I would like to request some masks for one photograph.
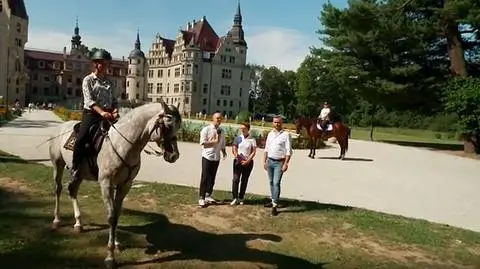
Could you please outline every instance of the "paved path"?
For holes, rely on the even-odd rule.
[[[310,160],[307,156],[307,152],[303,150],[295,150],[290,167],[282,183],[282,196],[286,197],[352,206],[438,222],[473,230],[480,231],[480,197],[478,193],[480,189],[480,162],[473,160],[426,150],[365,141],[353,140],[350,145],[350,151],[346,154],[352,160],[342,161],[327,158],[339,155],[337,147],[317,151],[320,159]],[[35,150],[36,146],[47,139],[47,135],[53,133],[59,119],[50,111],[34,111],[23,116],[0,129],[0,149],[27,159],[40,161],[48,158],[48,148],[46,143]],[[143,163],[137,180],[171,183],[197,187],[200,175],[200,154],[199,145],[192,143],[180,143],[181,158],[174,164],[169,164],[158,158],[145,154],[142,158]],[[265,171],[259,165],[264,151],[259,149],[247,192],[259,194],[269,194]],[[230,157],[220,164],[215,189],[230,190],[232,172],[232,161]]]

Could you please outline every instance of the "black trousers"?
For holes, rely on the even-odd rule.
[[[72,160],[72,169],[78,169],[81,162],[85,154],[85,144],[91,139],[89,136],[89,131],[91,126],[98,122],[102,119],[100,115],[94,111],[84,109],[82,113],[82,117],[79,132],[77,138],[75,142]]]
[[[246,165],[241,165],[235,158],[233,161],[233,174],[232,189],[232,193],[233,199],[244,199],[244,196],[246,191],[249,178],[250,175],[253,168],[253,161]],[[240,191],[239,189],[240,186]]]
[[[220,161],[212,161],[202,157],[202,168],[200,185],[199,190],[199,194],[200,198],[204,199],[206,196],[206,194],[211,195],[213,191],[213,187],[214,187],[216,175]]]

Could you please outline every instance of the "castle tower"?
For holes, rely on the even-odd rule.
[[[71,40],[71,50],[80,49],[81,45],[81,36],[79,34],[78,18],[77,16],[76,23],[76,27],[74,29],[74,33]]]
[[[126,89],[128,100],[143,100],[147,97],[146,86],[146,59],[145,55],[141,50],[141,45],[138,31],[136,40],[134,44],[134,49],[130,52],[129,57],[128,72],[126,80]]]
[[[238,1],[237,10],[235,15],[234,16],[234,23],[230,31],[233,41],[234,44],[238,46],[247,47],[247,44],[244,38],[244,33],[242,25],[242,18],[240,6],[240,1]]]

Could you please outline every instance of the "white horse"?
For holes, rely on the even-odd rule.
[[[103,199],[108,210],[109,235],[107,256],[105,260],[107,267],[115,267],[114,249],[120,245],[116,239],[117,225],[123,201],[130,189],[133,181],[140,169],[141,153],[149,141],[155,141],[159,147],[163,148],[163,157],[167,162],[174,163],[179,157],[176,136],[182,121],[178,106],[168,105],[161,99],[160,103],[152,103],[137,107],[129,112],[109,129],[96,158],[84,159],[79,167],[79,174],[80,180],[98,180],[101,188]],[[62,176],[65,166],[71,167],[72,157],[73,152],[63,147],[72,132],[74,125],[79,121],[67,121],[60,126],[59,135],[52,137],[49,143],[50,158],[53,165],[53,175],[55,182],[55,205],[54,218],[52,226],[55,230],[60,225],[59,211],[60,196],[62,189]],[[81,214],[77,198],[78,186],[72,198],[75,220],[74,229],[78,231],[82,230]],[[90,170],[93,162],[98,168],[98,177]]]

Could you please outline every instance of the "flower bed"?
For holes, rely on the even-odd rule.
[[[206,125],[202,124],[195,124],[191,122],[183,121],[181,130],[178,133],[178,141],[198,143],[200,138],[200,133],[201,129]],[[60,117],[63,121],[70,120],[81,120],[81,112],[73,112],[66,109],[62,107],[57,107],[53,112]],[[233,142],[234,137],[239,134],[239,129],[228,126],[221,127],[225,132],[226,142],[227,146],[231,146]],[[292,139],[292,149],[308,149],[308,140],[305,136],[300,136],[300,137]],[[257,146],[263,149],[265,145],[265,141],[268,131],[260,132],[256,130],[251,130],[251,135],[256,138]],[[321,149],[326,145],[323,143],[319,143]]]

